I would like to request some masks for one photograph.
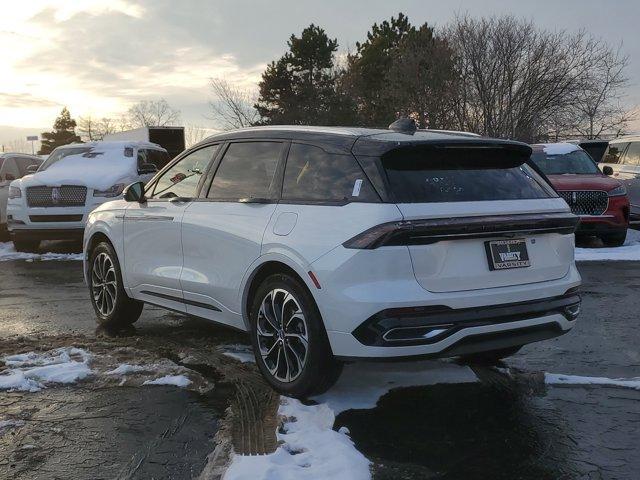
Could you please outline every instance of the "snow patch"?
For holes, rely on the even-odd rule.
[[[50,252],[41,254],[37,253],[32,253],[18,252],[16,251],[12,242],[0,242],[0,261],[21,260],[32,261],[36,260],[43,261],[79,261],[83,260],[83,253],[73,253],[69,254],[65,253],[54,253]]]
[[[223,480],[319,479],[336,480],[370,479],[370,463],[355,447],[349,436],[349,430],[343,427],[337,431],[333,430],[336,414],[349,409],[366,409],[375,407],[379,398],[392,389],[401,387],[447,383],[477,382],[477,377],[470,368],[443,361],[422,361],[385,364],[377,363],[358,363],[346,366],[337,384],[328,392],[314,399],[318,405],[305,405],[294,399],[283,397],[278,413],[285,418],[283,432],[277,432],[277,437],[281,444],[275,452],[269,455],[253,456],[235,455]]]
[[[85,350],[72,347],[65,347],[41,353],[32,352],[7,356],[2,359],[7,369],[0,373],[0,390],[18,390],[30,392],[36,392],[50,384],[70,384],[85,378],[93,373],[89,366],[91,355]]]
[[[623,246],[619,247],[603,248],[575,248],[575,261],[596,261],[611,260],[620,261],[627,260],[636,261],[640,260],[640,231],[629,229]]]
[[[152,380],[148,380],[143,383],[143,385],[172,385],[184,388],[192,383],[190,379],[183,375],[168,375]]]
[[[229,345],[223,345],[219,347],[224,355],[230,357],[243,363],[255,363],[255,357],[251,346],[239,344],[231,344]]]
[[[640,390],[640,377],[628,379],[612,379],[604,377],[595,377],[559,374],[545,373],[545,383],[553,385],[592,385],[613,386]]]
[[[543,144],[543,151],[548,155],[561,155],[570,153],[574,151],[580,150],[580,147],[574,144],[568,143],[552,143],[550,144]]]
[[[477,377],[470,368],[445,361],[417,361],[419,362],[383,363],[357,363],[345,366],[344,370],[337,384],[325,394],[314,398],[318,402],[325,403],[333,410],[336,415],[343,411],[351,409],[369,409],[375,407],[379,398],[392,389],[396,388],[447,383],[466,383],[478,381]]]
[[[284,432],[277,432],[277,439],[285,443],[270,455],[248,456],[235,455],[229,468],[224,476],[224,480],[252,480],[263,479],[300,480],[308,479],[357,480],[367,480],[371,478],[369,468],[370,463],[361,453],[356,450],[352,441],[345,433],[337,432],[332,429],[335,419],[335,413],[325,404],[307,406],[293,398],[283,398],[278,412],[290,420],[284,424]]]

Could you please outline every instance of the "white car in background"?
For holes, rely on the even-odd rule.
[[[11,182],[20,178],[29,173],[28,169],[39,167],[43,160],[38,156],[19,153],[4,153],[0,155],[0,238],[4,237],[7,232],[7,217],[6,213],[9,187]]]
[[[7,216],[8,229],[17,251],[35,251],[42,240],[74,239],[81,240],[88,214],[102,203],[120,197],[125,186],[136,181],[146,182],[170,160],[167,151],[156,144],[144,142],[90,142],[92,143],[66,145],[55,149],[37,171],[11,183],[8,191]]]

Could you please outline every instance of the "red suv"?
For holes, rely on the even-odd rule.
[[[573,213],[580,216],[581,221],[576,235],[591,235],[600,237],[606,246],[620,246],[624,243],[629,222],[629,202],[625,187],[618,181],[607,176],[613,173],[611,167],[604,167],[602,172],[591,157],[577,145],[567,143],[533,144],[532,160],[548,178],[558,193],[569,205]]]

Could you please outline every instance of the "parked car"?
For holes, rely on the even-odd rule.
[[[0,238],[4,238],[7,233],[7,205],[10,183],[15,180],[21,178],[28,173],[29,167],[36,168],[42,163],[42,159],[37,156],[19,153],[2,153],[0,156]]]
[[[577,145],[590,155],[593,160],[597,163],[601,161],[608,147],[609,140],[599,139],[591,139],[587,140],[569,140],[568,143],[572,143]]]
[[[606,167],[604,174],[593,159],[579,146],[569,143],[533,144],[532,160],[547,177],[559,194],[569,205],[573,213],[580,216],[580,224],[576,234],[598,236],[606,246],[620,246],[624,243],[629,223],[629,201],[625,187],[617,180],[610,177],[611,169]]]
[[[145,302],[249,331],[258,367],[270,385],[286,395],[304,396],[324,391],[338,378],[343,360],[465,356],[491,361],[514,354],[522,345],[562,335],[573,327],[580,308],[580,276],[573,261],[574,231],[579,220],[548,183],[530,167],[531,148],[527,144],[438,131],[417,131],[403,124],[392,124],[394,130],[327,127],[270,127],[242,129],[212,136],[181,154],[147,184],[135,183],[125,189],[124,199],[103,204],[90,214],[84,236],[85,276],[99,324],[125,326],[137,321]]]
[[[152,143],[136,142],[90,142],[92,143],[66,145],[55,149],[34,174],[12,182],[9,186],[7,212],[8,229],[16,249],[20,251],[34,251],[42,240],[67,239],[81,240],[87,216],[95,207],[107,201],[120,197],[125,186],[132,182],[140,181],[147,182],[158,170],[157,165],[166,164],[168,155],[166,150]]]
[[[628,136],[610,141],[608,148],[602,160],[601,166],[609,166],[613,171],[612,177],[618,180],[626,187],[630,203],[630,218],[631,224],[640,222],[640,136]]]

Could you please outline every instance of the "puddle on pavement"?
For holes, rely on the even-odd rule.
[[[0,392],[0,408],[4,417],[25,421],[21,427],[0,429],[0,478],[14,479],[59,478],[89,479],[164,478],[194,479],[200,474],[205,464],[207,455],[214,449],[213,439],[219,427],[230,393],[224,385],[218,383],[215,389],[205,395],[173,387],[111,388],[90,389],[84,388],[59,388],[43,390],[36,393]]]
[[[352,410],[341,413],[336,420],[335,429],[346,425],[357,448],[374,463],[374,480],[439,478],[444,479],[510,479],[636,478],[640,467],[640,433],[637,428],[640,421],[640,391],[600,388],[550,388],[545,395],[515,384],[510,388],[483,383],[443,384],[394,390],[380,399],[376,408],[371,410]]]

